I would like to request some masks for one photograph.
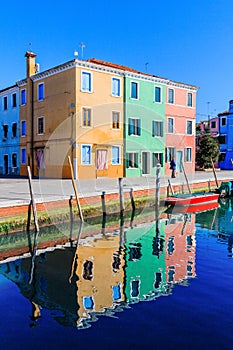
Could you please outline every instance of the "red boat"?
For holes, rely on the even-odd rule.
[[[194,193],[192,194],[175,194],[165,200],[165,205],[180,206],[191,206],[200,205],[208,203],[217,202],[219,197],[219,193]]]

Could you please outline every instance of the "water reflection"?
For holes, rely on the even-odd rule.
[[[82,226],[76,227],[77,237],[69,237],[67,243],[55,249],[47,249],[37,251],[37,256],[33,255],[34,263],[33,278],[31,282],[31,256],[22,257],[15,260],[9,260],[0,264],[0,273],[18,285],[21,293],[30,301],[32,308],[29,326],[34,326],[38,324],[43,316],[43,309],[52,310],[53,318],[62,325],[83,328],[88,326],[101,315],[107,315],[111,316],[133,303],[157,298],[161,296],[170,294],[175,284],[188,285],[188,279],[196,277],[195,264],[195,252],[196,248],[195,231],[195,214],[172,213],[163,215],[157,222],[145,222],[141,219],[134,222],[132,216],[128,223],[122,217],[118,224],[106,225],[105,217],[98,232],[88,234]],[[72,229],[74,234],[74,225]]]

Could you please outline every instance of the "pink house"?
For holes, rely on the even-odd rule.
[[[166,162],[165,165],[166,166],[165,173],[170,175],[170,161],[174,156],[176,163],[178,172],[182,172],[182,163],[187,174],[192,174],[195,170],[195,142],[196,108],[196,94],[198,87],[181,83],[178,83],[170,81],[167,86],[166,93],[166,138],[165,142],[166,150],[165,158]]]

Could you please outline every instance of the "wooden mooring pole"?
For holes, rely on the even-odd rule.
[[[68,156],[68,160],[70,168],[71,174],[72,183],[75,194],[76,201],[79,213],[80,219],[83,222],[84,221],[82,212],[79,200],[78,195],[76,184],[74,178],[73,167],[71,161],[70,156]]]
[[[156,171],[156,183],[155,200],[155,208],[157,215],[158,215],[160,199],[160,178],[161,164],[157,164]]]
[[[124,214],[124,203],[123,188],[123,179],[121,178],[117,179],[119,180],[119,190],[120,206],[120,215],[123,216]]]
[[[39,231],[39,228],[37,216],[36,205],[35,201],[34,196],[32,185],[32,181],[31,172],[30,166],[27,166],[28,177],[29,185],[30,194],[31,200],[30,205],[32,206],[33,214],[35,229],[36,233],[40,232]],[[28,228],[30,225],[30,223],[28,223],[27,226]],[[29,221],[30,219],[30,215],[28,215],[29,217]]]

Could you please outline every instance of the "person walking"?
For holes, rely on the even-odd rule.
[[[172,171],[171,177],[173,178],[177,177],[175,175],[176,168],[176,164],[174,158],[172,158],[170,164],[170,168]]]

